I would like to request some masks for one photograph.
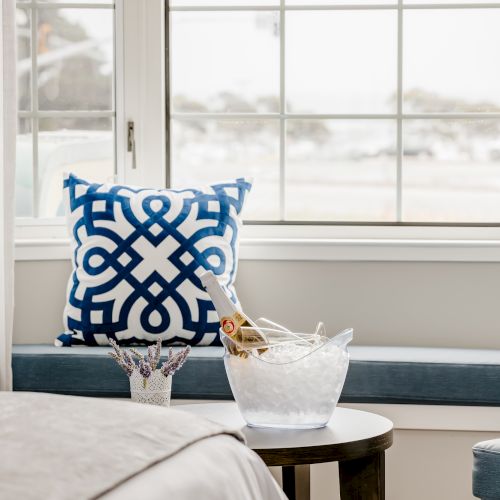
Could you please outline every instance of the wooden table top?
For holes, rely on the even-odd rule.
[[[386,418],[373,413],[345,408],[337,408],[326,427],[318,429],[285,429],[257,428],[247,426],[238,409],[236,403],[205,403],[176,406],[176,409],[188,411],[224,425],[241,430],[247,441],[247,445],[261,456],[267,465],[287,466],[356,459],[385,450],[391,446],[393,423]]]

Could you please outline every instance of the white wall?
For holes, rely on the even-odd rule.
[[[500,349],[500,317],[498,310],[500,295],[500,263],[366,262],[303,262],[253,261],[245,260],[240,263],[237,284],[240,299],[246,311],[251,315],[268,317],[296,329],[311,330],[318,320],[323,320],[330,332],[352,326],[355,330],[355,344],[471,347]],[[50,343],[61,330],[67,280],[70,272],[70,261],[19,261],[16,265],[16,309],[14,339],[16,343],[42,342]]]

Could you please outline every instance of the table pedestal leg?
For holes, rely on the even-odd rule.
[[[282,466],[282,477],[283,489],[289,500],[310,500],[310,465],[300,465],[298,466]]]
[[[339,462],[340,495],[342,500],[381,500],[385,499],[385,454],[383,452],[364,457],[359,459]]]

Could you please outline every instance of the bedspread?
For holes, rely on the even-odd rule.
[[[38,393],[0,392],[0,499],[5,500],[72,500],[98,498],[115,499],[138,498],[159,499],[259,499],[272,500],[285,498],[262,461],[242,443],[243,438],[240,433],[181,410],[136,404],[131,402]]]

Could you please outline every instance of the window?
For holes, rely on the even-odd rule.
[[[104,181],[112,179],[116,170],[115,151],[115,87],[114,74],[115,58],[114,27],[115,7],[112,1],[92,0],[82,3],[43,0],[17,1],[19,112],[17,153],[17,181],[16,212],[19,217],[51,219],[62,214],[62,173],[68,170],[91,180]]]
[[[296,0],[225,0],[215,5],[208,0],[172,0],[170,4],[170,83],[170,176],[173,187],[241,175],[254,176],[254,189],[249,201],[247,218],[255,221],[376,223],[500,224],[500,65],[496,64],[500,42],[500,5],[470,0],[467,4],[448,0],[426,5],[412,0],[317,0],[318,5]]]

